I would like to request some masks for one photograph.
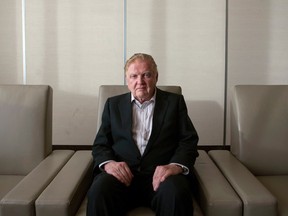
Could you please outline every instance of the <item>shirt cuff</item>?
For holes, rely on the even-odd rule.
[[[114,160],[110,160],[102,162],[99,166],[99,169],[102,171],[106,171],[104,169],[104,165]]]
[[[183,171],[182,174],[184,175],[188,175],[189,173],[189,168],[181,164],[177,163],[171,163],[169,164],[173,164],[181,167]]]

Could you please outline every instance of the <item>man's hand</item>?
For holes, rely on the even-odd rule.
[[[119,162],[111,161],[104,165],[104,169],[107,173],[112,175],[118,179],[119,181],[123,183],[127,186],[129,186],[131,183],[133,176],[133,175],[128,165],[124,162]]]
[[[161,182],[165,181],[166,178],[172,175],[176,175],[182,173],[183,171],[181,167],[176,165],[177,164],[170,164],[162,166],[157,166],[154,173],[153,178],[153,188],[155,192],[158,188]]]

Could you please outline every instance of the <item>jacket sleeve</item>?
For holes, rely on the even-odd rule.
[[[94,164],[94,173],[98,171],[99,172],[100,171],[99,166],[103,162],[111,160],[115,160],[115,155],[112,147],[113,143],[112,135],[111,130],[111,125],[109,107],[109,100],[108,98],[105,104],[102,116],[102,122],[100,127],[93,144],[92,148],[92,152]]]
[[[197,145],[199,138],[195,128],[189,116],[188,115],[187,107],[183,96],[181,95],[179,100],[178,107],[178,128],[175,129],[178,130],[178,146],[170,162],[173,163],[178,163],[183,165],[191,169],[193,166],[197,157],[198,157]]]

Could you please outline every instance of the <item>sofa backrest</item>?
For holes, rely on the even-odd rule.
[[[52,90],[50,86],[32,85],[0,85],[0,175],[25,175],[31,170],[52,151]]]
[[[103,85],[99,87],[98,109],[97,132],[100,127],[101,123],[102,114],[106,100],[110,97],[122,94],[129,92],[129,90],[127,86],[125,85]],[[159,89],[170,92],[180,94],[182,93],[182,90],[180,86],[157,86]]]
[[[234,87],[233,91],[231,107],[231,149],[232,153],[252,171],[256,175],[275,175],[288,174],[288,85],[240,85]]]

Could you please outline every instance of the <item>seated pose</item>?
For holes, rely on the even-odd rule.
[[[122,216],[135,207],[142,206],[150,207],[158,216],[193,216],[192,189],[195,185],[192,176],[192,169],[198,153],[197,151],[198,135],[188,115],[186,104],[182,95],[166,92],[157,88],[158,74],[157,66],[151,55],[139,53],[133,55],[125,64],[126,79],[130,92],[109,98],[106,102],[103,112],[101,125],[94,142],[92,151],[94,162],[94,179],[88,193],[87,216]]]

